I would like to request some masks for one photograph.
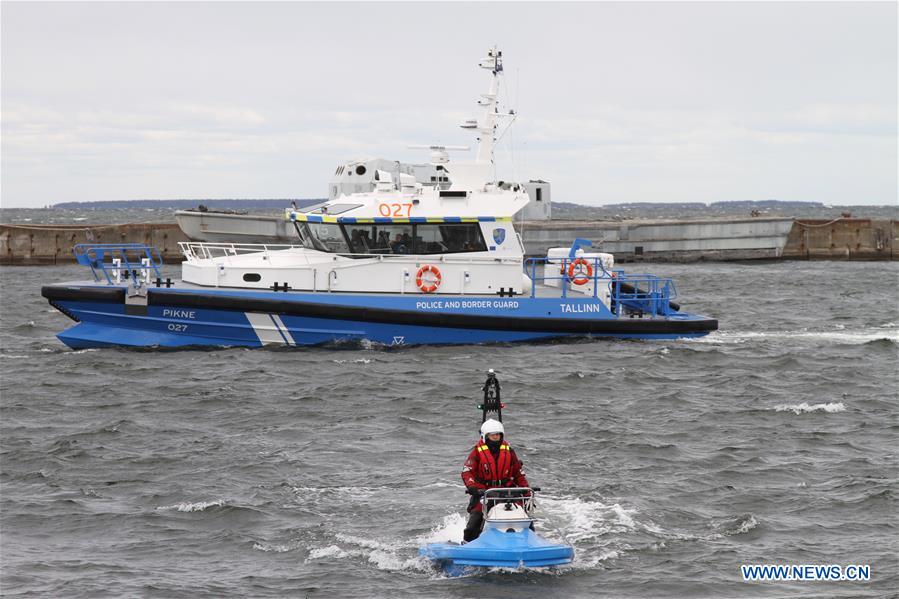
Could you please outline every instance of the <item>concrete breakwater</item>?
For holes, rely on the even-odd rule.
[[[603,251],[614,253],[618,262],[679,262],[769,259],[880,260],[899,260],[899,221],[858,218],[840,218],[832,220],[816,220],[781,218],[742,218],[738,219],[676,220],[640,220],[609,222],[583,221],[541,221],[525,222],[518,226],[528,255],[544,256],[547,248],[569,246],[575,237],[588,239]],[[0,224],[0,265],[31,265],[73,262],[72,247],[79,243],[141,243],[158,247],[165,262],[178,263],[181,259],[178,243],[189,240],[176,223],[143,223],[104,225],[18,225]],[[234,243],[252,243],[257,240],[235,234]]]
[[[87,224],[69,225],[18,225],[0,224],[0,265],[48,265],[74,262],[73,247],[78,244],[101,243],[141,243],[154,246],[159,250],[164,262],[181,262],[178,242],[189,241],[176,223],[143,223],[133,224],[91,225]]]
[[[833,220],[813,220],[801,219],[796,221],[790,231],[785,248],[784,257],[796,259],[899,260],[899,221],[856,218],[841,218]]]

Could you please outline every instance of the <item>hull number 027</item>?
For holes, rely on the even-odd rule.
[[[384,217],[410,217],[413,204],[411,203],[382,203],[378,205],[379,214]]]

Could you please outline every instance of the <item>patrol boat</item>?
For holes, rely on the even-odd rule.
[[[501,52],[495,49],[479,64],[491,73],[489,89],[477,103],[484,109],[480,119],[463,121],[462,127],[479,135],[476,160],[467,163],[448,160],[451,147],[430,145],[432,162],[448,175],[448,186],[423,186],[409,174],[377,171],[375,190],[339,196],[314,206],[287,210],[285,217],[297,239],[290,245],[181,242],[183,257],[181,280],[162,279],[159,252],[140,244],[81,244],[74,248],[78,262],[90,267],[94,280],[45,285],[41,295],[78,324],[57,335],[69,347],[304,346],[329,343],[370,342],[387,345],[497,343],[571,337],[670,338],[702,336],[717,328],[717,320],[681,311],[671,279],[616,270],[612,255],[590,251],[589,241],[575,239],[570,247],[551,248],[546,257],[528,259],[512,220],[529,201],[522,184],[495,180],[491,175],[498,122],[516,115],[498,110],[499,81],[503,70]]]
[[[431,543],[420,548],[419,553],[451,576],[463,575],[473,568],[543,568],[571,563],[574,558],[574,549],[568,544],[551,542],[536,532],[534,526],[535,497],[540,487],[505,487],[483,490],[479,495],[484,517],[482,531],[477,538],[467,543]],[[482,412],[482,424],[489,418],[502,422],[502,410],[505,405],[501,401],[499,382],[491,368],[484,386],[484,401],[478,407]]]

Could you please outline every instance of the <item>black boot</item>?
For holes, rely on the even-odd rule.
[[[469,517],[468,522],[463,534],[464,543],[467,543],[476,539],[480,535],[483,523],[483,514],[479,511],[471,511]]]

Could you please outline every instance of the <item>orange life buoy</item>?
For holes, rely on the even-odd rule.
[[[571,262],[568,271],[568,275],[574,285],[584,285],[593,277],[593,268],[587,260],[583,258],[578,258]],[[582,265],[584,269],[577,268]],[[574,274],[577,270],[578,275]]]
[[[416,284],[423,293],[431,293],[437,289],[441,283],[442,277],[438,268],[433,265],[424,265],[417,271],[416,278]],[[427,273],[434,275],[426,279],[423,277]]]

